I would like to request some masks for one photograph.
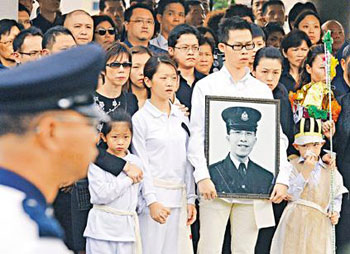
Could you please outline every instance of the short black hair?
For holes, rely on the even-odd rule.
[[[222,19],[219,25],[218,37],[219,41],[219,42],[226,43],[229,39],[229,31],[236,30],[248,30],[251,34],[252,32],[251,28],[248,22],[238,17],[232,17],[230,18],[226,18]]]
[[[157,8],[156,10],[157,14],[163,15],[163,14],[165,10],[168,5],[173,3],[177,3],[181,4],[185,9],[185,5],[183,0],[160,0],[158,3]]]
[[[302,20],[304,20],[305,17],[311,15],[317,18],[320,24],[320,30],[321,28],[322,23],[319,15],[315,12],[311,10],[305,10],[303,11],[296,17],[294,25],[294,28],[298,28],[299,29],[298,27]]]
[[[114,22],[111,17],[110,17],[106,15],[93,15],[92,18],[94,22],[94,31],[93,40],[95,40],[95,35],[96,27],[101,23],[106,21],[106,22],[110,23],[110,24],[114,29],[116,31],[115,38],[117,38],[118,34],[122,32],[120,30],[119,32]]]
[[[129,48],[123,43],[119,42],[115,42],[108,48],[106,52],[105,65],[106,65],[109,60],[114,57],[118,56],[122,54],[126,54],[128,57],[130,63],[131,61],[131,54]]]
[[[0,39],[2,35],[5,34],[9,33],[11,31],[12,27],[16,26],[19,30],[22,30],[19,24],[15,20],[9,19],[4,19],[0,20]]]
[[[281,50],[282,50],[286,53],[289,48],[294,48],[299,47],[302,43],[304,40],[310,48],[312,44],[309,38],[306,33],[300,30],[296,29],[288,33],[283,39],[281,43]]]
[[[154,21],[156,20],[154,10],[149,6],[145,4],[139,3],[134,5],[133,5],[126,9],[124,13],[124,20],[128,22],[130,21],[132,14],[133,16],[133,11],[138,8],[145,9],[149,11],[152,14]]]
[[[153,55],[153,54],[151,50],[147,47],[143,46],[135,46],[131,48],[130,51],[132,55],[137,54],[148,54],[151,58]]]
[[[19,3],[18,8],[18,12],[25,11],[30,17],[31,14],[29,10],[23,5]]]
[[[56,41],[56,37],[59,35],[68,35],[72,37],[74,41],[75,41],[74,37],[70,30],[62,26],[56,26],[51,28],[46,31],[43,37],[42,44],[42,48],[44,49],[51,48],[52,46]]]
[[[106,137],[112,130],[113,128],[113,124],[119,122],[126,122],[132,134],[132,122],[130,114],[125,111],[126,110],[121,109],[117,109],[108,114],[110,116],[111,120],[112,121],[103,124],[101,129],[101,133]]]
[[[177,26],[170,32],[170,33],[168,37],[168,46],[171,47],[175,47],[179,38],[184,34],[191,34],[195,35],[198,41],[199,44],[200,40],[200,34],[198,30],[194,27],[187,24],[181,24]]]
[[[160,55],[158,56],[152,56],[146,63],[144,69],[144,76],[151,80],[153,80],[152,79],[154,75],[157,71],[161,63],[162,64],[166,64],[172,66],[175,70],[178,75],[177,69],[177,65],[176,62],[166,55]]]
[[[125,9],[126,7],[126,5],[125,0],[100,0],[99,3],[99,9],[102,13],[106,7],[105,1],[106,2],[111,2],[115,1],[115,2],[119,1],[117,2],[122,2],[122,3]]]
[[[291,8],[288,14],[288,22],[290,30],[294,29],[293,28],[291,23],[295,21],[298,15],[303,11],[308,9],[313,11],[317,13],[317,10],[314,4],[310,2],[304,3],[298,2]]]
[[[185,15],[187,15],[190,10],[191,6],[193,6],[202,5],[201,1],[197,0],[188,0],[186,1],[185,2],[185,6],[184,4],[185,10]]]
[[[279,32],[283,34],[284,37],[285,33],[285,32],[282,26],[281,26],[276,22],[271,22],[267,24],[263,29],[265,33],[266,37],[267,40],[268,38],[271,34],[275,32]]]
[[[251,27],[252,35],[253,39],[257,37],[262,37],[265,42],[266,42],[266,37],[265,33],[261,27],[253,23],[251,23],[250,26]]]
[[[196,28],[203,37],[205,37],[206,32],[207,33],[209,33],[213,36],[215,45],[217,45],[217,40],[218,42],[216,34],[208,27],[203,26],[197,27]]]
[[[14,52],[20,50],[26,37],[31,36],[38,36],[43,37],[43,35],[40,29],[35,27],[30,27],[30,28],[23,30],[17,35],[13,42],[13,48]]]
[[[253,14],[252,9],[247,6],[243,4],[236,4],[234,5],[229,5],[231,6],[227,9],[225,13],[224,18],[229,18],[235,16],[242,17],[240,18],[246,17],[250,17],[253,22],[254,22],[255,18]]]
[[[267,10],[267,9],[269,6],[278,5],[282,6],[285,11],[285,6],[283,2],[280,0],[269,0],[269,1],[264,3],[262,7],[262,15],[265,15]]]
[[[264,58],[272,59],[276,59],[280,61],[282,67],[283,63],[283,57],[279,49],[278,49],[274,47],[265,47],[258,50],[255,55],[253,66],[253,70],[256,70],[256,68],[259,64],[260,60]]]
[[[205,37],[202,34],[201,39],[199,44],[200,46],[208,44],[210,46],[212,54],[214,54],[214,53],[216,46],[215,41],[213,39]]]
[[[32,122],[32,119],[41,113],[36,113],[14,114],[4,113],[0,113],[0,137],[7,134],[24,135],[26,134],[30,127]]]

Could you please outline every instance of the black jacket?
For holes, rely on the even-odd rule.
[[[269,194],[273,186],[274,175],[272,173],[253,162],[254,161],[249,160],[248,167],[246,171],[246,175],[242,178],[230,157],[229,154],[224,160],[220,161],[209,166],[209,173],[218,193],[250,194]]]

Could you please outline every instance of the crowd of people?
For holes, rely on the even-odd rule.
[[[336,225],[336,239],[337,253],[350,253],[350,201],[346,194],[350,186],[350,145],[350,44],[346,41],[343,25],[335,20],[322,21],[313,3],[296,3],[288,13],[282,0],[251,0],[251,5],[233,4],[224,10],[213,10],[214,0],[130,0],[130,7],[122,0],[99,0],[100,14],[92,16],[83,9],[61,14],[59,0],[37,0],[39,7],[33,20],[33,0],[19,0],[18,20],[0,19],[0,73],[9,72],[69,51],[92,44],[98,44],[105,55],[96,83],[98,87],[91,93],[96,109],[110,117],[111,121],[98,124],[98,156],[85,168],[87,177],[60,181],[58,196],[47,201],[55,208],[53,213],[64,233],[53,235],[63,239],[68,248],[76,253],[168,254],[267,253],[279,254],[296,253],[332,253],[332,225]],[[205,99],[208,95],[280,100],[279,174],[275,177],[269,200],[229,199],[219,198],[208,167],[205,155]],[[325,48],[322,43],[323,34],[331,32],[333,62],[339,61],[332,82],[332,92],[322,85],[326,82]],[[240,130],[237,126],[227,124],[228,139],[236,137],[242,130],[241,141],[256,136],[256,126]],[[75,70],[75,63],[80,64],[85,55],[73,54],[66,64]],[[327,119],[327,94],[332,93],[333,120]],[[1,127],[5,120],[0,109],[0,140],[12,131]],[[320,106],[311,115],[308,92]],[[250,171],[248,162],[228,156],[230,163],[246,164],[244,171]],[[331,142],[336,154],[336,160],[321,148],[329,149]],[[334,202],[331,198],[330,179],[334,182]],[[75,75],[92,75],[87,68]],[[232,110],[226,118],[234,118],[236,111]],[[5,167],[2,160],[0,155],[0,166]],[[73,144],[70,149],[79,148]],[[87,50],[80,51],[89,55]]]

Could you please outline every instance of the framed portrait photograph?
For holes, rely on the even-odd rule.
[[[279,149],[280,127],[280,100],[237,98],[233,97],[211,96],[206,96],[205,113],[205,152],[210,175],[215,186],[219,197],[224,198],[267,199],[272,191],[279,168]]]

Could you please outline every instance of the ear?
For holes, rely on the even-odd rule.
[[[251,72],[254,77],[256,77],[256,71],[254,70]]]
[[[144,77],[144,82],[146,86],[146,87],[151,88],[152,86],[152,82],[148,77]]]
[[[125,21],[124,22],[124,26],[126,33],[128,30],[129,22]]]
[[[307,73],[311,75],[311,73],[312,67],[308,64],[306,64],[306,69]]]
[[[299,146],[298,145],[293,143],[294,144],[292,144],[294,148],[298,151],[299,151]]]
[[[345,71],[346,63],[345,59],[341,59],[341,67],[343,71]]]
[[[43,49],[41,55],[43,56],[47,56],[51,54],[49,50],[47,49]]]
[[[17,52],[13,52],[12,55],[17,64],[20,64],[21,62],[21,55]]]
[[[156,17],[157,20],[159,24],[162,24],[162,21],[161,23],[162,19],[162,15],[161,14],[157,14]]]
[[[36,141],[39,145],[41,147],[49,152],[55,152],[59,150],[60,149],[60,145],[59,138],[57,135],[57,120],[56,120],[51,116],[45,116],[41,118],[36,127],[36,134],[35,139]]]
[[[220,52],[224,53],[225,47],[226,45],[224,43],[220,43],[219,42],[218,47],[220,51]]]
[[[175,56],[174,55],[174,48],[172,47],[168,47],[168,52],[171,57]]]
[[[102,139],[106,144],[107,142],[107,140],[104,134],[103,133],[99,133],[100,139]]]
[[[284,57],[287,58],[287,54],[283,48],[282,50],[281,50]]]

